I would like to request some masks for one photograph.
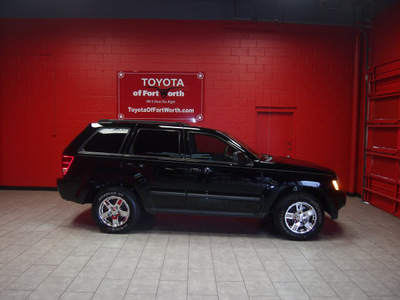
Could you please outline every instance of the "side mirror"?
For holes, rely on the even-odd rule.
[[[252,160],[244,153],[240,151],[235,151],[233,154],[233,162],[238,163],[240,165],[247,165],[252,164]]]

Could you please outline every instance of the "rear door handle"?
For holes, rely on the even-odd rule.
[[[140,163],[132,163],[130,162],[126,164],[128,167],[133,167],[137,168],[136,167],[140,168],[144,168],[144,164]]]

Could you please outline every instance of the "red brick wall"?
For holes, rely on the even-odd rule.
[[[309,26],[246,22],[130,20],[57,19],[1,19],[0,24],[0,87],[0,156],[0,186],[54,186],[60,173],[60,158],[63,148],[87,123],[103,118],[117,118],[117,93],[116,74],[118,70],[135,71],[201,71],[206,74],[204,120],[200,125],[228,131],[254,147],[256,143],[256,107],[295,107],[294,157],[313,161],[336,170],[346,189],[348,183],[353,64],[354,29],[323,26]]]

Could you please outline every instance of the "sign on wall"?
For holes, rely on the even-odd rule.
[[[182,120],[194,122],[203,121],[204,73],[200,72],[194,73],[176,73],[128,72],[120,71],[117,73],[118,83],[118,119],[151,119]]]

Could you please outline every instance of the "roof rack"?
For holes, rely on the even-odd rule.
[[[130,120],[110,119],[101,119],[97,122],[100,123],[135,123],[154,124],[165,124],[179,126],[189,126],[189,124],[181,122],[162,121],[152,120]]]

